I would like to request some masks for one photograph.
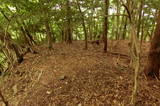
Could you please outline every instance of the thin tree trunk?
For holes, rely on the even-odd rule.
[[[116,38],[116,34],[115,33],[116,29],[114,28],[115,26],[115,21],[116,17],[114,16],[113,15],[111,19],[113,23],[112,22],[112,26],[111,30],[112,28],[111,34],[113,35],[112,38]]]
[[[48,22],[48,20],[46,20],[45,23],[46,31],[48,44],[48,48],[51,49],[52,49],[52,34],[50,26]]]
[[[105,12],[104,10],[105,14],[103,28],[104,28],[103,32],[103,36],[104,48],[104,52],[107,52],[107,43],[108,29],[108,16],[107,18],[108,14],[109,2],[109,0],[104,0],[105,6]]]
[[[28,29],[27,28],[26,24],[23,22],[23,28],[26,34],[26,36],[30,43],[30,45],[35,45],[36,43],[33,38]]]
[[[29,32],[24,26],[21,26],[20,29],[24,38],[24,43],[26,47],[27,44],[27,51],[28,49],[27,53],[28,51],[32,53],[36,53],[35,49],[34,51],[32,47],[32,46],[36,44]]]
[[[142,45],[144,38],[144,20],[142,20],[141,25],[141,32],[140,41],[140,45],[141,55],[142,53]],[[144,15],[144,11],[142,14],[142,18]]]
[[[117,15],[116,19],[117,17],[116,21],[117,19],[116,32],[116,40],[119,40],[120,36],[119,32],[120,24],[120,16]],[[117,14],[121,14],[120,13],[119,3],[118,0],[117,1],[116,5],[117,3]]]
[[[79,3],[79,1],[77,0],[77,4],[80,14],[81,14],[82,24],[85,37],[85,49],[89,48],[88,47],[88,40],[86,27],[83,13],[82,13]]]
[[[71,23],[71,14],[70,1],[68,0],[66,1],[67,11],[67,28],[66,32],[67,38],[67,43],[71,44],[72,42],[72,36]]]
[[[142,12],[144,1],[145,0],[141,0],[140,8],[139,12],[138,21],[137,25],[138,23],[137,28],[137,36],[139,40],[140,36],[140,33],[141,29],[140,31],[141,27],[142,22],[141,24],[142,21],[141,18],[142,20]]]
[[[122,37],[123,31],[123,27],[125,23],[125,19],[128,17],[122,16],[120,26],[120,31],[119,32],[120,36],[119,34],[120,39],[123,39],[123,35]],[[125,10],[124,9],[123,14],[125,14]],[[125,31],[126,31],[126,30],[125,29]]]
[[[129,2],[128,6],[127,4],[124,4],[123,0],[121,0],[122,4],[125,8],[128,14],[130,27],[131,37],[131,52],[130,56],[131,54],[131,58],[132,68],[133,68],[135,73],[134,76],[134,83],[133,90],[132,94],[131,105],[136,106],[137,99],[138,83],[138,74],[140,66],[140,47],[138,39],[136,34],[137,28],[135,23],[137,22],[136,18],[135,17],[133,17],[137,15],[137,11],[136,10],[139,6],[137,5],[139,5],[137,0],[133,1],[128,0],[128,4]]]
[[[132,60],[132,68],[133,68],[135,73],[134,76],[134,85],[133,89],[132,96],[131,104],[134,106],[136,105],[137,97],[138,83],[138,74],[140,66],[140,47],[136,33],[136,29],[137,30],[135,26],[135,24],[131,23],[131,40],[133,41],[131,45],[131,54],[132,58],[131,56]]]
[[[126,37],[127,27],[128,18],[126,18],[124,24],[122,36],[123,39],[127,38]]]

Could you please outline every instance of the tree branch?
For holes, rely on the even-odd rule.
[[[0,8],[0,11],[7,21],[11,21],[10,20],[5,14],[4,11]]]
[[[126,10],[127,11],[128,17],[131,23],[132,17],[131,19],[131,14],[129,8],[128,8],[126,4],[125,6],[125,3],[121,0],[120,1],[122,5]]]

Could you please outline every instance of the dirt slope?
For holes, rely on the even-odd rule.
[[[102,43],[100,46],[92,44],[90,44],[88,50],[83,50],[84,42],[74,42],[73,45],[59,44],[54,44],[54,50],[50,51],[45,46],[41,46],[37,47],[38,54],[27,54],[23,63],[14,68],[12,74],[4,76],[1,80],[1,89],[6,99],[11,106],[120,106],[122,105],[129,106],[131,99],[133,84],[133,78],[134,72],[129,66],[128,45],[128,41],[109,41],[109,51],[115,53],[109,53],[107,54],[102,52]],[[146,60],[146,58],[143,58],[140,72],[138,93],[137,106],[160,106],[160,83],[156,81],[151,81],[147,82],[144,77],[141,71]],[[143,56],[145,57],[148,50],[148,42],[143,45]],[[121,53],[123,55],[117,55],[117,53]]]

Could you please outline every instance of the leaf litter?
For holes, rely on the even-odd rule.
[[[114,46],[117,41],[109,41],[109,48],[110,52],[114,52],[124,54],[128,56],[127,58],[117,55],[110,53],[103,53],[102,43],[100,46],[96,45],[89,44],[89,50],[84,50],[84,41],[76,41],[71,45],[56,43],[58,44],[54,44],[54,50],[50,51],[47,49],[47,45],[44,45],[36,47],[38,54],[33,54],[29,53],[25,55],[23,63],[14,68],[11,75],[1,77],[1,83],[0,87],[9,103],[12,106],[130,106],[131,96],[132,95],[134,72],[129,66],[129,54],[128,41],[123,41],[119,41],[119,42],[115,49]],[[141,59],[141,68],[139,74],[137,101],[136,106],[160,106],[160,83],[157,81],[146,81],[142,71],[146,60],[145,57]],[[144,43],[142,47],[144,51],[142,55],[146,56],[148,51],[148,43]]]

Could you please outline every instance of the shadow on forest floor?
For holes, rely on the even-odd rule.
[[[109,51],[115,53],[103,53],[102,48],[102,44],[100,45],[89,44],[89,50],[83,50],[84,42],[80,41],[76,41],[72,45],[60,44],[54,44],[54,50],[48,51],[46,46],[44,45],[36,48],[39,53],[37,54],[26,54],[24,58],[25,60],[13,70],[13,72],[10,76],[6,76],[1,79],[1,89],[6,99],[11,106],[108,106],[112,105],[117,106],[122,106],[120,105],[128,106],[131,100],[134,72],[129,66],[129,58],[128,41],[109,41]],[[151,81],[147,82],[144,77],[142,72],[143,68],[146,58],[141,59],[141,67],[139,79],[137,102],[137,106],[150,106],[154,105],[159,106],[160,104],[160,83],[155,81]],[[148,43],[144,43],[142,47],[143,47],[143,52],[142,56],[146,57],[148,50]],[[115,55],[116,52],[124,55]]]

